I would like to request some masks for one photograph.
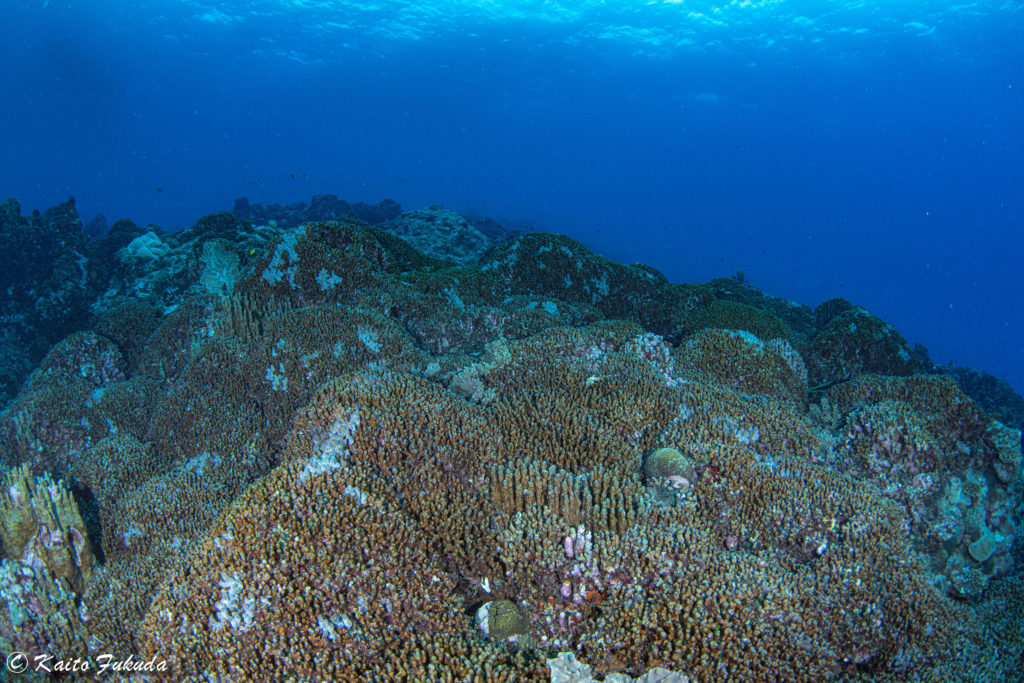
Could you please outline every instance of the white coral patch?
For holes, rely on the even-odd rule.
[[[339,284],[343,282],[343,278],[332,271],[329,272],[325,269],[320,269],[317,274],[316,280],[321,290],[326,291],[334,289]]]
[[[146,534],[145,530],[134,523],[130,523],[121,535],[123,543],[126,548],[130,548],[134,538],[143,538]]]
[[[265,374],[265,378],[270,382],[271,386],[274,391],[287,391],[288,383],[288,379],[285,373],[284,364],[280,363],[276,368],[272,365],[268,367]]]
[[[343,614],[336,614],[326,616],[322,615],[317,617],[317,623],[318,629],[323,637],[333,642],[338,638],[338,629],[351,630],[354,625],[353,619]]]
[[[487,602],[479,608],[475,615],[475,619],[477,626],[484,634],[489,635],[489,613],[493,602]]]
[[[353,436],[360,423],[359,409],[355,407],[347,412],[339,410],[326,436],[318,445],[319,453],[309,459],[299,476],[300,482],[304,482],[313,477],[341,468],[342,464],[347,461],[348,449],[353,442]]]
[[[209,623],[211,628],[218,631],[229,627],[237,631],[247,631],[253,626],[256,603],[255,596],[243,596],[244,588],[238,575],[229,575],[222,572],[219,584],[221,595],[215,606],[217,612],[215,618],[211,617]]]
[[[347,484],[342,494],[356,499],[356,500],[359,505],[366,505],[368,502],[368,497],[366,493],[356,487]]]
[[[380,353],[382,346],[376,331],[368,327],[361,325],[357,327],[357,335],[359,339],[368,350],[375,354]]]
[[[764,353],[765,345],[763,341],[755,335],[745,330],[728,330],[727,333],[742,340],[755,348],[758,353]]]
[[[304,225],[296,230],[285,234],[282,240],[276,247],[270,261],[261,276],[263,280],[273,284],[280,283],[286,275],[290,283],[294,288],[299,258],[296,246],[300,238],[305,235],[306,229]]]

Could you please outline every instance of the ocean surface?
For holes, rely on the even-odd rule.
[[[0,651],[9,673],[33,681],[72,667],[74,677],[152,675],[157,680],[670,681],[1010,681],[1024,678],[1021,430],[1024,418],[1024,310],[1020,275],[1024,228],[1024,2],[560,1],[329,1],[9,0],[0,4],[0,291]]]

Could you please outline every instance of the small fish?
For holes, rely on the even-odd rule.
[[[295,179],[295,175],[296,174],[292,173],[289,175],[290,179],[294,180]]]
[[[161,187],[157,187],[154,189],[158,192],[162,192],[165,190]]]

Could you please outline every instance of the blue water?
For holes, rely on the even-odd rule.
[[[400,2],[260,1],[239,2],[6,0],[1,9],[0,195],[16,197],[26,209],[48,207],[73,195],[85,222],[97,213],[171,228],[188,226],[205,213],[229,209],[237,196],[263,203],[304,201],[326,191],[355,202],[395,198],[407,209],[433,204],[515,220],[571,235],[615,259],[653,264],[674,281],[701,281],[743,270],[749,282],[770,293],[813,305],[837,295],[861,304],[931,350],[933,360],[986,369],[1024,390],[1024,327],[1019,278],[1024,200],[1024,2],[730,2]]]

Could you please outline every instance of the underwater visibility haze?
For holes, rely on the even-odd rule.
[[[347,680],[1010,681],[1024,677],[1021,433],[1024,411],[1024,309],[1019,278],[1024,218],[1024,3],[914,1],[332,1],[11,0],[0,5],[0,93],[0,288],[0,513],[0,651],[42,681],[55,662],[84,661],[76,676],[149,674],[160,680]]]
[[[368,203],[391,197],[410,209],[432,205],[516,220],[574,237],[619,261],[649,263],[678,283],[731,275],[739,268],[763,290],[814,306],[836,295],[868,308],[929,349],[934,361],[983,368],[1024,391],[1024,315],[1016,301],[1023,191],[1022,3],[864,2],[270,2],[65,2],[5,2],[0,17],[17,30],[0,48],[3,90],[10,94],[0,115],[5,145],[0,187],[27,207],[43,209],[73,195],[86,222],[97,213],[176,230],[245,196],[262,204],[306,201],[319,192]]]

